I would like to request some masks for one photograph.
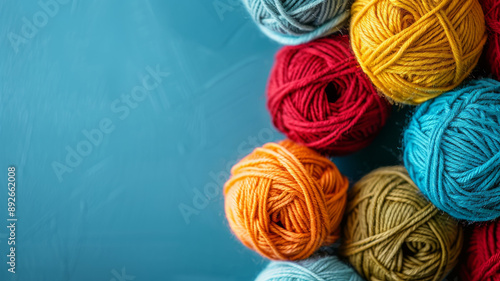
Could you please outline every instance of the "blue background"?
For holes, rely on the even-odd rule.
[[[232,164],[257,146],[283,137],[272,128],[265,106],[265,86],[274,55],[280,46],[260,34],[238,0],[144,1],[89,1],[69,0],[50,6],[47,11],[34,1],[16,1],[0,0],[0,114],[0,218],[0,280],[44,281],[71,280],[252,280],[268,262],[240,244],[230,233],[224,214],[221,186]],[[400,130],[404,124],[405,110],[395,109],[388,125],[371,147],[348,157],[332,159],[352,182],[376,166],[400,163]],[[16,231],[16,274],[7,273],[7,168],[10,164],[16,167],[17,226]],[[160,78],[147,83],[157,85],[138,100],[125,102],[152,70],[161,71]],[[84,133],[100,131],[91,145]],[[85,155],[78,158],[73,155],[78,149]],[[107,133],[102,132],[101,122],[106,123]]]

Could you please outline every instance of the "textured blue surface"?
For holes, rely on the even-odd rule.
[[[221,176],[226,176],[232,163],[266,141],[282,138],[271,126],[265,107],[264,90],[274,54],[279,46],[260,33],[237,0],[149,1],[66,1],[44,18],[41,6],[33,1],[0,1],[0,114],[0,280],[42,281],[77,280],[129,281],[134,280],[252,280],[267,262],[240,244],[231,234],[224,217]],[[399,163],[398,132],[388,134],[399,127],[404,112],[397,113],[372,147],[352,156],[335,160],[343,172],[354,180],[378,165]],[[7,168],[15,164],[17,189],[16,274],[7,273]],[[140,91],[144,81],[150,90],[144,96]],[[27,21],[33,24],[34,19],[41,27],[34,30]],[[93,145],[87,138],[86,133],[93,133]],[[74,155],[78,150],[85,155],[80,159]],[[206,191],[211,200],[200,198]],[[156,80],[151,72],[161,71]],[[136,101],[129,97],[133,93],[138,97]]]

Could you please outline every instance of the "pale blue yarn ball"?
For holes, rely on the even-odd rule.
[[[289,45],[295,45],[311,41],[316,38],[322,37],[337,31],[345,25],[349,16],[350,0],[243,0],[245,6],[261,30],[272,39],[282,44]]]
[[[405,165],[412,179],[426,197],[440,209],[456,218],[471,221],[487,221],[500,217],[500,82],[490,79],[483,79],[470,82],[457,89],[444,94],[419,106],[404,134],[404,159]]]
[[[260,274],[255,281],[362,281],[363,279],[348,265],[344,263],[334,256],[328,256],[326,257],[315,257],[295,262],[281,261],[272,261]]]

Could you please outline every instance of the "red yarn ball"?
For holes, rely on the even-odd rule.
[[[487,54],[487,59],[494,77],[498,80],[500,80],[500,0],[480,0],[485,17],[485,22],[487,27],[488,33]]]
[[[500,220],[497,220],[481,225],[474,229],[470,239],[469,245],[466,254],[466,264],[462,269],[462,273],[463,280],[472,281],[500,281]]]
[[[334,155],[342,155],[354,152],[369,145],[385,123],[389,115],[390,105],[385,99],[378,94],[366,75],[362,71],[351,51],[348,36],[332,36],[325,38],[321,38],[306,44],[295,46],[287,46],[281,49],[276,56],[275,64],[271,72],[267,92],[267,103],[274,125],[290,139],[327,154]]]

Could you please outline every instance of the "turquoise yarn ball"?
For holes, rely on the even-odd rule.
[[[470,82],[461,87],[426,102],[417,108],[404,135],[404,163],[412,179],[428,199],[440,209],[458,219],[470,221],[487,221],[500,217],[500,82],[490,79],[483,79]]]
[[[295,45],[311,41],[316,38],[322,37],[337,31],[346,24],[350,14],[349,9],[351,1],[345,0],[248,0],[243,0],[245,6],[254,20],[262,31],[272,39],[282,44],[289,45]]]
[[[342,262],[336,256],[329,256],[325,257],[313,257],[308,259],[295,262],[281,262],[273,261],[263,270],[257,278],[256,281],[362,281],[363,279],[348,265]]]

